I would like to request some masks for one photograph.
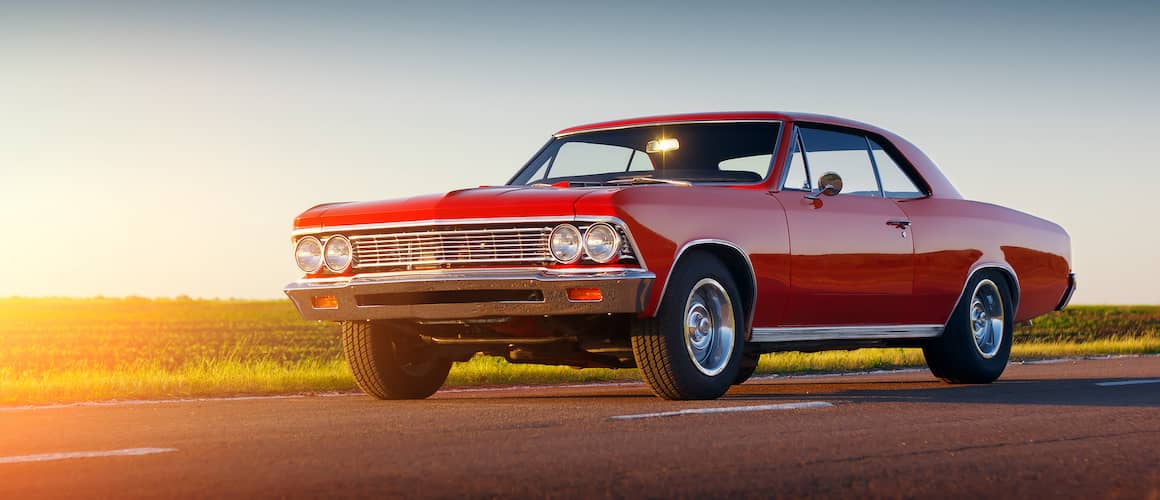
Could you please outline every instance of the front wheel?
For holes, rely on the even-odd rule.
[[[709,253],[697,252],[687,255],[672,274],[656,317],[636,320],[633,327],[632,346],[637,365],[644,379],[656,395],[669,400],[714,399],[725,393],[738,377],[743,349],[743,311],[738,290],[729,271],[719,259]]]
[[[931,373],[947,382],[958,384],[976,384],[989,383],[999,378],[1008,363],[1013,337],[1014,309],[1010,289],[1004,277],[993,272],[979,272],[968,284],[966,291],[954,311],[941,337],[932,340],[922,349]]]
[[[452,362],[435,356],[430,347],[402,332],[394,331],[385,324],[353,321],[342,323],[342,343],[344,353],[358,386],[366,393],[379,399],[422,399],[431,395],[441,387],[447,378]]]

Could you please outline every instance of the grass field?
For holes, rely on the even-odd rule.
[[[301,321],[287,301],[254,301],[151,299],[13,299],[0,299],[0,405],[92,400],[182,397],[212,395],[351,390],[355,386],[341,357],[337,325]],[[1034,326],[1017,329],[1013,359],[1087,355],[1160,353],[1160,306],[1083,306],[1036,320]],[[454,366],[449,385],[574,382],[639,379],[635,370],[580,369],[537,365],[511,365],[498,358],[481,357]],[[888,368],[923,365],[921,351],[914,349],[864,349],[853,351],[764,355],[758,372],[794,373]]]

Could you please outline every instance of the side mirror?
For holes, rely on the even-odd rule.
[[[821,175],[817,184],[821,188],[817,191],[809,194],[805,196],[806,199],[815,200],[819,199],[821,195],[833,196],[840,193],[843,186],[843,182],[840,176],[832,171]]]

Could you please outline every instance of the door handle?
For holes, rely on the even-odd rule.
[[[911,220],[899,219],[893,219],[885,221],[887,225],[895,227],[899,229],[906,230],[911,224]]]

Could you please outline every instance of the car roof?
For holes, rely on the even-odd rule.
[[[673,114],[628,118],[585,124],[562,129],[553,135],[560,136],[596,130],[622,128],[670,123],[728,121],[801,121],[827,124],[876,131],[881,130],[872,125],[840,117],[818,114],[775,111],[735,111],[731,112],[710,112]]]

